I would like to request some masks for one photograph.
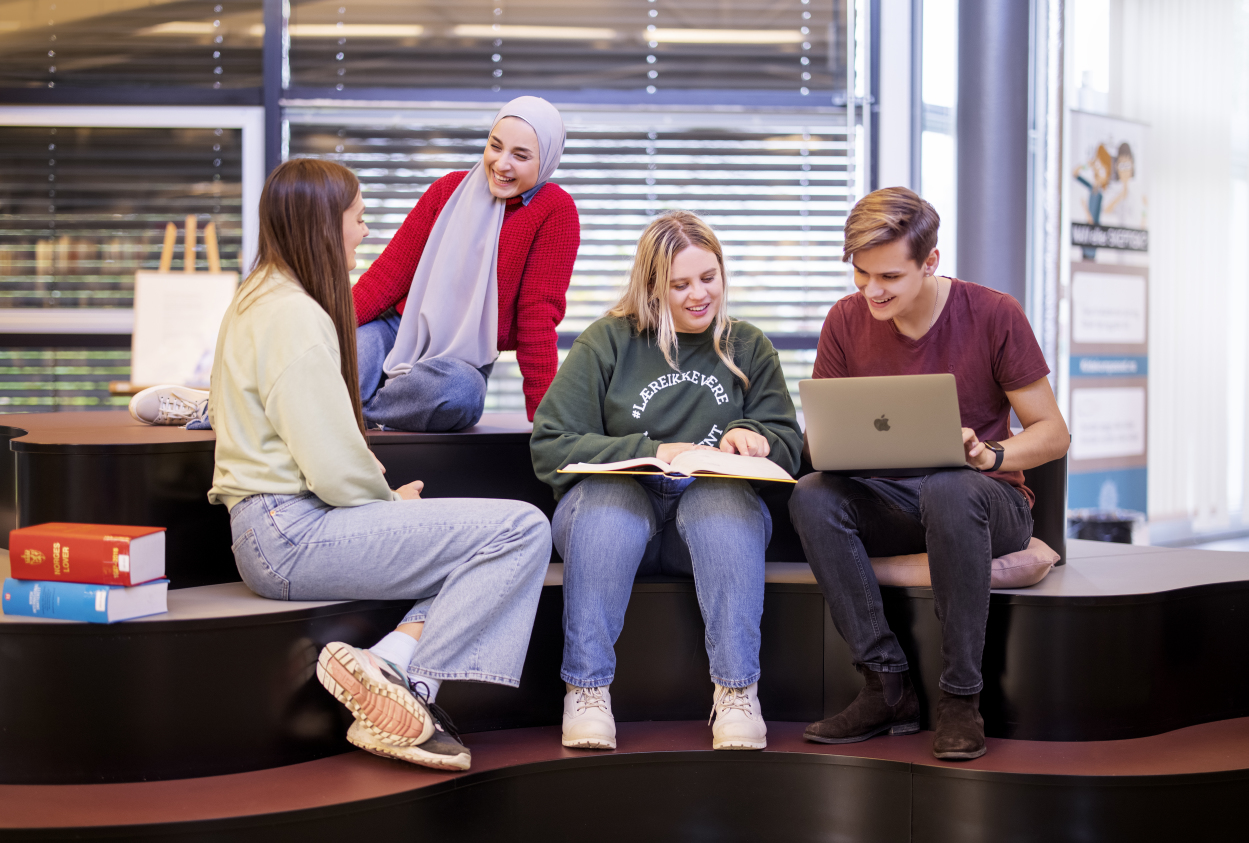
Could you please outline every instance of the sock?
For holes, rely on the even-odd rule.
[[[417,641],[409,635],[396,631],[392,631],[369,649],[376,655],[392,663],[405,673],[416,649]]]
[[[428,702],[432,703],[434,702],[442,681],[428,676],[408,671],[408,677],[414,687],[418,687],[417,682],[421,683],[428,688]]]

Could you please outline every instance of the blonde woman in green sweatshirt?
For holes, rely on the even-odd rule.
[[[550,553],[550,527],[541,512],[529,504],[508,500],[422,499],[419,479],[392,491],[365,438],[356,374],[356,326],[348,273],[355,265],[355,250],[367,233],[358,181],[350,170],[330,162],[298,158],[281,164],[268,178],[260,200],[260,239],[256,267],[237,293],[221,324],[213,366],[208,413],[217,436],[211,501],[229,507],[235,560],[245,584],[262,597],[285,600],[406,599],[416,602],[395,630],[366,650],[341,641],[326,644],[318,660],[317,677],[355,716],[346,739],[369,752],[436,768],[460,770],[469,768],[471,755],[434,699],[443,680],[467,680],[517,686]]]
[[[673,212],[653,220],[639,241],[628,287],[618,304],[578,338],[535,414],[531,451],[537,476],[552,486],[559,501],[552,527],[555,545],[564,560],[564,746],[615,749],[616,739],[609,689],[615,669],[614,645],[620,633],[634,578],[640,572],[692,576],[707,629],[706,643],[713,682],[713,749],[763,749],[767,734],[758,699],[760,627],[764,587],[764,552],[772,531],[768,511],[747,480],[556,473],[571,462],[602,463],[647,456],[669,461],[685,450],[704,448],[769,458],[791,474],[797,469],[803,440],[775,349],[759,329],[728,317],[724,253],[713,231],[693,213]]]

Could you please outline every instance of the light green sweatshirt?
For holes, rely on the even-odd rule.
[[[341,372],[338,339],[330,316],[293,280],[275,271],[263,279],[248,279],[222,318],[212,369],[208,415],[216,435],[215,468],[209,500],[231,508],[245,497],[260,493],[291,495],[309,491],[332,506],[352,506],[400,499],[390,488],[359,431]]]

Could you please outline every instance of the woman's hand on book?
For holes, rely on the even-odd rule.
[[[664,462],[669,463],[681,453],[692,450],[718,450],[708,446],[693,444],[695,443],[663,443],[658,446],[656,458]]]
[[[730,453],[750,456],[767,457],[770,452],[770,445],[767,438],[747,428],[733,428],[723,435],[720,442],[720,450]]]
[[[415,500],[420,498],[421,491],[423,490],[423,481],[416,480],[395,490],[403,500]]]

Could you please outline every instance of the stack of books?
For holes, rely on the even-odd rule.
[[[168,583],[165,575],[165,528],[52,522],[11,531],[9,548],[11,576],[5,580],[0,604],[5,614],[102,623],[110,623],[166,612]]]

